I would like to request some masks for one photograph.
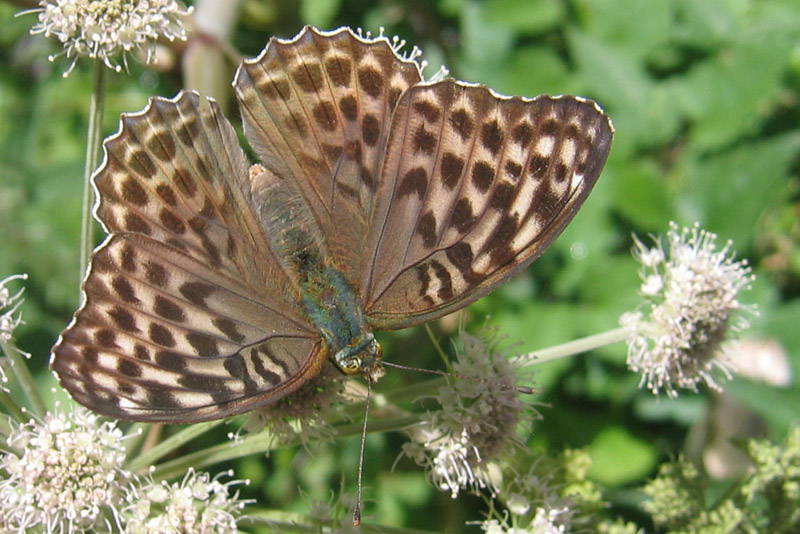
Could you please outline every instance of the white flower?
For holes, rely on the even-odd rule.
[[[716,235],[694,227],[680,229],[672,222],[667,236],[668,248],[664,249],[660,240],[656,240],[656,247],[649,248],[637,239],[634,255],[642,265],[642,280],[641,293],[648,299],[644,309],[622,315],[620,323],[630,329],[628,344],[628,365],[631,370],[642,373],[642,383],[655,394],[664,389],[669,396],[677,396],[675,387],[696,390],[699,383],[704,381],[709,387],[720,389],[710,372],[717,366],[729,377],[731,361],[725,350],[724,342],[731,331],[736,332],[750,326],[742,312],[755,314],[755,308],[739,302],[738,295],[741,290],[750,288],[753,277],[746,261],[734,261],[730,241],[720,250],[716,250]]]
[[[230,534],[239,532],[237,525],[242,510],[249,501],[239,500],[238,491],[231,495],[230,486],[248,482],[237,481],[219,482],[222,475],[232,476],[232,472],[222,473],[212,478],[206,473],[197,473],[191,468],[182,481],[170,484],[164,481],[157,483],[150,479],[128,491],[126,498],[127,505],[122,513],[126,525],[125,534]]]
[[[23,280],[27,279],[27,275],[23,274],[21,275],[12,275],[0,281],[0,342],[9,342],[13,336],[13,331],[21,322],[21,315],[16,313],[23,301],[20,298],[24,290],[19,290],[16,294],[12,295],[6,284],[13,280],[19,279]],[[0,367],[0,376],[5,382],[5,375]]]
[[[332,365],[326,365],[323,371],[289,395],[271,404],[248,414],[244,427],[246,431],[253,433],[268,429],[279,443],[287,443],[298,438],[304,443],[314,440],[327,439],[332,436],[332,426],[329,422],[333,413],[345,402],[345,387],[346,377]]]
[[[530,509],[531,504],[528,498],[521,494],[516,492],[509,495],[506,501],[506,506],[512,514],[519,515],[525,515]]]
[[[496,494],[500,469],[493,462],[516,437],[516,428],[524,408],[516,388],[517,376],[505,353],[495,349],[496,340],[490,335],[486,341],[462,332],[460,337],[465,349],[458,352],[453,371],[458,377],[440,389],[437,399],[442,407],[441,411],[429,413],[413,435],[414,441],[404,444],[402,451],[420,465],[425,466],[428,477],[437,488],[448,491],[454,499],[462,489],[474,491],[486,487]]]
[[[125,459],[125,448],[122,443],[122,433],[112,422],[98,423],[98,417],[79,406],[70,413],[48,413],[42,422],[33,420],[25,424],[13,426],[7,441],[9,451],[0,454],[0,532],[26,532],[35,528],[45,532],[89,532],[102,528],[109,529],[107,517],[117,517],[116,507],[120,502],[122,488],[129,474],[121,468]]]
[[[565,508],[557,509],[549,509],[542,507],[537,509],[531,527],[531,532],[538,534],[562,534],[566,532],[566,526],[560,523],[561,515],[569,515],[569,510]]]
[[[39,9],[27,11],[38,13],[38,22],[31,30],[32,34],[43,34],[48,37],[55,36],[62,44],[64,49],[61,53],[50,57],[51,61],[62,55],[73,61],[64,76],[71,72],[79,56],[101,59],[107,67],[118,72],[123,68],[114,57],[121,56],[123,65],[127,66],[127,54],[137,49],[146,52],[145,63],[153,60],[155,42],[160,37],[170,40],[187,40],[187,35],[181,19],[192,12],[192,8],[184,9],[176,0],[41,0]]]
[[[567,525],[563,522],[571,520],[571,512],[566,508],[558,508],[538,507],[530,524],[525,527],[507,525],[508,520],[504,519],[502,522],[496,519],[488,520],[481,523],[481,529],[487,534],[565,534],[567,531]]]
[[[11,342],[13,338],[13,333],[15,328],[22,323],[21,313],[18,313],[18,309],[22,302],[21,296],[24,291],[24,288],[12,295],[10,291],[6,286],[8,282],[19,279],[26,281],[27,277],[26,273],[21,275],[12,275],[0,281],[0,343],[7,344],[5,350],[12,350],[19,354],[27,356],[28,355],[15,347]],[[8,382],[8,378],[2,365],[0,365],[0,383]],[[4,386],[0,386],[0,390],[4,391],[8,391]]]

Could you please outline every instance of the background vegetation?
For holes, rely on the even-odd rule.
[[[572,0],[302,1],[242,0],[228,44],[246,58],[258,54],[271,36],[293,37],[305,23],[328,29],[344,25],[395,34],[422,48],[431,65],[429,75],[442,63],[459,79],[484,83],[507,95],[578,94],[598,100],[613,119],[617,131],[608,164],[592,196],[555,246],[527,271],[466,311],[467,329],[474,332],[487,320],[523,352],[616,328],[619,316],[639,304],[637,267],[630,257],[631,234],[666,233],[670,219],[689,226],[696,221],[726,240],[752,265],[758,280],[742,300],[758,304],[760,316],[742,337],[784,351],[794,377],[800,372],[800,5],[794,0]],[[0,2],[0,279],[14,273],[28,273],[23,325],[15,331],[19,346],[33,354],[32,366],[44,390],[54,382],[46,367],[50,347],[78,304],[79,216],[91,74],[83,63],[66,79],[60,77],[68,64],[46,61],[58,45],[27,33],[36,16],[14,17],[20,6]],[[636,488],[655,474],[659,464],[683,451],[695,459],[715,439],[721,396],[685,393],[676,399],[657,398],[637,387],[639,377],[625,370],[625,345],[616,344],[590,354],[541,366],[535,381],[543,417],[527,444],[533,451],[556,453],[567,447],[586,447],[593,461],[591,478],[605,487],[614,512],[648,526],[638,504],[643,496]],[[371,433],[366,451],[366,516],[382,524],[450,532],[465,531],[464,522],[483,518],[474,496],[453,499],[426,484],[422,472],[407,459],[392,467],[405,438],[399,433]],[[238,477],[253,480],[246,494],[268,508],[306,512],[312,499],[327,500],[343,479],[351,491],[357,468],[358,438],[303,448],[279,449],[266,459],[258,455],[230,464]],[[120,112],[141,110],[151,95],[172,96],[185,86],[180,45],[169,50],[156,70],[132,61],[129,74],[110,74],[104,133],[115,133]],[[795,379],[781,387],[739,378],[725,386],[726,394],[758,417],[754,432],[782,440],[800,412],[800,390]],[[431,368],[442,368],[423,329],[381,335],[387,360]],[[218,75],[232,122],[239,121],[229,84],[235,64],[223,62]],[[432,326],[446,348],[457,322],[448,317]],[[392,370],[386,384],[393,388],[420,380],[417,376]],[[235,427],[224,426],[206,440],[216,442]]]

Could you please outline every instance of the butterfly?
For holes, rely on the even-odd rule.
[[[259,57],[241,63],[234,82],[247,140],[261,162],[250,165],[231,125],[213,100],[185,90],[173,99],[153,98],[142,112],[122,115],[119,132],[104,142],[105,159],[93,178],[98,200],[94,214],[110,236],[95,250],[83,287],[83,304],[55,344],[51,366],[74,399],[95,411],[121,419],[183,423],[216,419],[250,411],[284,398],[332,364],[345,373],[374,381],[382,376],[381,351],[372,331],[407,328],[449,314],[484,296],[534,261],[564,229],[591,191],[607,159],[613,134],[610,120],[595,102],[574,96],[505,97],[484,86],[446,78],[425,80],[415,54],[402,55],[396,42],[343,28],[328,33],[307,26],[292,40],[272,39]]]

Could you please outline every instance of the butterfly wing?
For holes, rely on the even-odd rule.
[[[404,92],[422,80],[416,61],[399,57],[385,37],[371,39],[356,35],[348,27],[326,33],[307,26],[299,35],[290,41],[272,39],[262,54],[253,60],[244,62],[237,73],[234,85],[242,110],[246,135],[263,165],[299,191],[311,211],[337,267],[354,283],[359,279],[358,271],[368,226],[372,218],[379,171],[388,135],[391,112]]]
[[[377,203],[364,258],[361,282],[364,309],[371,327],[378,329],[404,328],[450,313],[478,299],[537,258],[568,224],[595,184],[608,155],[613,132],[609,118],[593,102],[575,97],[540,96],[532,100],[501,97],[485,87],[446,80],[412,87],[401,99],[394,115],[377,196]]]
[[[328,349],[295,306],[295,288],[264,233],[256,211],[250,208],[253,195],[247,162],[233,130],[214,103],[185,92],[172,100],[154,98],[141,114],[123,115],[120,132],[105,143],[105,161],[94,178],[99,200],[95,214],[111,235],[95,252],[83,287],[84,303],[53,349],[52,367],[76,400],[100,413],[124,419],[147,421],[191,422],[217,418],[248,411],[282,397],[318,373],[328,356]]]

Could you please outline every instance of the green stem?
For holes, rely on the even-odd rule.
[[[629,334],[629,330],[625,328],[619,328],[602,333],[590,336],[533,352],[519,357],[516,362],[522,369],[557,359],[575,355],[618,342],[625,340]],[[384,395],[388,403],[393,404],[410,401],[425,396],[433,396],[446,381],[446,376],[419,382],[407,386],[399,390],[389,392]]]
[[[12,416],[17,422],[25,422],[30,418],[24,412],[21,407],[10,394],[0,389],[0,402],[11,417]],[[0,416],[0,421],[5,421],[7,418]]]
[[[522,355],[517,359],[517,363],[523,368],[566,357],[572,356],[593,350],[600,347],[623,341],[629,336],[630,330],[624,326],[616,329],[572,341],[530,353],[526,355]]]
[[[91,253],[94,247],[94,227],[91,213],[94,202],[94,194],[91,182],[91,177],[99,163],[101,143],[103,114],[105,96],[106,76],[106,69],[99,57],[93,64],[94,72],[93,88],[90,103],[84,178],[84,186],[82,202],[81,234],[80,255],[80,271],[79,276],[82,281],[86,273]]]
[[[157,480],[174,478],[185,474],[188,468],[193,467],[198,471],[202,468],[219,462],[247,456],[268,451],[273,448],[273,440],[265,439],[266,433],[260,433],[241,438],[235,443],[227,442],[185,455],[157,466],[152,472],[153,478]]]
[[[39,417],[43,417],[46,411],[45,406],[39,394],[23,353],[14,346],[6,342],[1,342],[0,346],[3,352],[11,363],[11,368],[26,397],[30,403],[32,412]]]
[[[127,468],[135,472],[149,467],[163,457],[169,454],[184,444],[217,426],[227,421],[223,419],[208,422],[190,425],[155,446],[151,449],[132,459]],[[230,444],[225,443],[228,448]]]
[[[264,525],[269,527],[269,531],[284,532],[292,532],[314,534],[321,532],[351,532],[345,525],[343,529],[332,522],[323,528],[318,521],[299,514],[283,511],[260,510],[247,507],[246,517],[239,524],[243,526],[259,526]],[[432,532],[413,529],[380,525],[372,525],[368,523],[363,523],[358,528],[351,531],[367,534],[432,534]]]
[[[147,430],[151,425],[148,423],[133,423],[127,430],[124,435],[127,461],[129,464],[139,451],[141,445],[145,438],[145,434]]]
[[[190,466],[198,470],[204,467],[221,462],[253,455],[267,453],[277,447],[289,447],[299,444],[299,439],[283,443],[273,439],[269,432],[265,431],[239,438],[235,443],[224,443],[185,455],[157,466],[151,473],[156,480],[173,478],[183,475]],[[403,417],[395,417],[384,420],[371,420],[367,431],[390,431],[403,429],[420,421],[420,415],[414,415]],[[333,434],[336,438],[361,434],[362,424],[347,424],[336,428]],[[136,466],[131,466],[132,471],[148,465],[140,461],[141,456],[135,460]]]

